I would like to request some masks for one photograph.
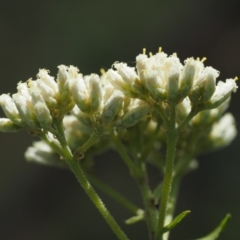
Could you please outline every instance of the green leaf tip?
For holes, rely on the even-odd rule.
[[[191,211],[187,210],[188,211],[185,211],[176,216],[171,223],[170,223],[163,228],[162,227],[161,234],[163,234],[171,230],[183,220]]]
[[[218,239],[218,238],[220,234],[224,229],[228,223],[231,217],[231,214],[227,214],[217,227],[210,233],[206,236],[195,240],[214,240]]]
[[[128,225],[133,224],[140,221],[144,219],[144,211],[142,209],[138,209],[137,214],[134,216],[126,220],[125,223]]]

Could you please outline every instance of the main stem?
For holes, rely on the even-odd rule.
[[[176,146],[178,135],[175,125],[175,123],[176,111],[175,106],[170,106],[171,109],[169,122],[167,125],[167,147],[166,162],[165,173],[164,177],[162,195],[161,202],[159,212],[159,219],[157,229],[158,227],[158,231],[157,239],[162,239],[161,233],[161,229],[164,227],[165,217],[166,219],[167,207],[171,190],[172,180],[173,180],[174,162]]]
[[[99,211],[103,217],[109,225],[119,240],[129,240],[128,238],[116,222],[110,213],[107,209],[102,201],[93,188],[90,183],[87,179],[79,163],[77,156],[72,154],[72,153],[67,144],[64,133],[62,121],[55,122],[55,126],[59,134],[58,139],[61,144],[62,148],[61,154],[72,171],[83,189]],[[82,153],[88,149],[91,145],[93,145],[99,136],[99,134],[97,137],[97,133],[93,133],[89,140],[81,147],[77,150]]]
[[[125,234],[120,228],[119,226],[109,212],[102,201],[97,194],[85,176],[77,160],[73,159],[69,159],[71,160],[67,160],[67,162],[70,168],[75,175],[78,181],[91,200],[97,208],[103,217],[109,225],[119,240],[128,240],[128,238]]]

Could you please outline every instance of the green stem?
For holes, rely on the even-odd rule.
[[[123,160],[130,170],[131,174],[136,178],[137,178],[141,176],[141,172],[139,170],[135,165],[128,155],[123,145],[117,136],[112,132],[110,136],[112,141],[113,141],[116,148],[116,149],[120,155]]]
[[[149,234],[150,240],[154,240],[156,236],[157,218],[157,210],[154,197],[152,192],[149,186],[147,173],[146,169],[146,165],[143,161],[142,172],[142,177],[136,180],[140,189],[141,195],[142,197],[145,210],[144,217],[145,221],[147,225]]]
[[[172,184],[172,187],[169,199],[169,207],[167,211],[167,215],[168,215],[170,221],[168,222],[171,222],[173,218],[175,210],[177,199],[179,191],[181,181],[181,177],[179,175],[178,177],[174,177]],[[164,240],[167,240],[169,237],[170,232],[168,232],[163,235]]]
[[[58,140],[61,145],[62,149],[63,152],[67,152],[71,153],[71,151],[67,143],[67,141],[65,137],[64,128],[62,120],[57,121],[57,119],[54,123],[55,129],[56,127],[57,134],[56,136]]]
[[[74,174],[83,189],[99,211],[108,224],[119,240],[128,240],[128,238],[125,234],[121,229],[103,203],[89,182],[84,174],[84,173],[79,164],[78,158],[72,155],[72,153],[67,144],[67,142],[65,138],[63,126],[62,122],[56,122],[55,125],[59,135],[57,136],[60,143],[61,143],[62,149],[62,156]],[[99,136],[99,132],[93,132],[93,133],[90,139],[78,149],[82,152],[86,151],[89,147],[95,143]]]
[[[128,238],[125,234],[121,229],[112,216],[107,209],[104,204],[95,191],[85,176],[77,160],[74,158],[69,154],[65,157],[67,163],[77,179],[80,184],[88,196],[94,204],[111,228],[112,230],[118,238],[120,240],[128,240]]]
[[[182,122],[178,127],[177,130],[179,134],[188,123],[198,112],[198,111],[192,109],[188,115]]]
[[[142,156],[141,157],[143,161],[147,161],[145,160],[146,158],[149,154],[152,149],[157,137],[159,133],[160,127],[161,125],[158,123],[155,130],[154,131],[151,136],[149,140],[146,144],[142,152]]]
[[[166,164],[165,173],[164,177],[162,194],[161,198],[161,202],[159,211],[158,232],[157,239],[162,239],[162,236],[160,236],[160,232],[163,227],[164,227],[164,223],[166,215],[169,198],[172,183],[173,177],[174,166],[174,162],[176,147],[177,142],[178,138],[178,134],[176,130],[175,123],[176,111],[175,106],[170,106],[170,118],[169,123],[167,126],[167,145]]]
[[[63,155],[63,151],[59,142],[55,142],[49,139],[48,135],[46,134],[48,133],[43,133],[45,134],[41,134],[40,136],[42,140],[43,140],[50,146],[61,156]]]
[[[162,119],[165,126],[167,126],[168,122],[168,119],[165,112],[161,107],[161,106],[158,105],[160,104],[154,104],[154,107]]]
[[[132,203],[122,195],[115,190],[104,183],[100,180],[94,176],[92,175],[88,175],[89,180],[99,189],[103,192],[110,196],[111,197],[123,206],[130,211],[135,214],[138,212],[139,208]]]
[[[116,147],[116,149],[131,172],[133,177],[137,183],[140,190],[144,205],[145,210],[144,217],[146,223],[148,228],[150,239],[153,240],[155,239],[156,230],[156,226],[157,212],[155,204],[154,197],[148,183],[148,178],[146,169],[146,165],[143,161],[140,165],[139,162],[135,165],[128,155],[125,148],[122,143],[116,136],[112,135],[112,139]]]
[[[86,142],[75,151],[74,156],[78,156],[82,154],[86,151],[93,145],[97,142],[102,134],[102,132],[97,130],[94,130],[92,134],[90,138],[89,138],[87,142]],[[83,156],[80,157],[83,158]]]

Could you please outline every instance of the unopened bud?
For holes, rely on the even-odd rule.
[[[10,120],[7,118],[0,118],[0,132],[16,132],[20,130],[21,130],[21,127],[20,126],[15,124]]]
[[[124,97],[124,95],[119,91],[114,91],[110,98],[108,100],[105,104],[104,109],[103,107],[101,118],[103,123],[105,124],[110,122],[113,121],[116,116],[119,112],[121,110]]]

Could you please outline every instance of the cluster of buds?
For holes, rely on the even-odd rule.
[[[55,119],[62,119],[66,113],[72,109],[74,105],[69,89],[70,78],[66,78],[66,68],[63,66],[59,66],[57,81],[49,75],[47,70],[43,69],[40,70],[37,76],[37,80],[33,81],[31,78],[26,82],[19,82],[17,88],[18,92],[12,95],[12,97],[8,94],[2,94],[0,97],[0,104],[4,112],[8,119],[1,119],[0,123],[1,127],[1,131],[13,131],[25,128],[31,131],[35,131],[41,129],[48,130]]]
[[[110,70],[107,72],[109,81],[117,88],[129,96],[146,99],[150,97],[157,102],[161,101],[172,104],[177,104],[187,97],[189,98],[193,107],[201,107],[200,110],[216,108],[229,98],[232,91],[236,92],[237,86],[234,79],[227,79],[226,82],[218,81],[216,86],[216,79],[219,75],[218,71],[211,67],[204,67],[203,63],[205,59],[199,60],[201,59],[188,58],[183,66],[176,54],[169,56],[160,50],[158,53],[154,55],[150,54],[149,58],[145,53],[141,54],[136,57],[136,67],[137,71],[133,68],[124,63],[116,63],[113,65],[116,70]]]
[[[75,68],[75,78],[71,82],[71,92],[74,100],[80,111],[77,115],[75,109],[75,115],[82,116],[81,112],[86,114],[90,119],[93,124],[93,127],[101,126],[103,128],[107,131],[108,128],[112,129],[112,127],[119,126],[129,127],[133,125],[140,120],[147,114],[150,112],[150,105],[140,100],[132,99],[127,96],[122,92],[113,87],[107,79],[105,73],[100,77],[96,74],[92,74],[88,76],[82,76]]]
[[[23,128],[35,133],[39,131],[50,132],[56,121],[62,121],[65,129],[65,136],[71,149],[76,149],[87,141],[95,129],[101,129],[102,133],[107,134],[115,128],[124,129],[131,127],[137,123],[150,113],[148,120],[149,126],[152,126],[154,121],[162,124],[160,116],[156,114],[154,106],[158,105],[168,118],[170,104],[176,106],[176,124],[180,125],[194,109],[196,115],[188,123],[184,140],[178,143],[188,142],[192,135],[196,136],[201,127],[205,127],[205,135],[201,136],[204,142],[213,142],[208,146],[219,147],[229,144],[236,135],[236,131],[233,117],[228,114],[220,120],[228,105],[231,93],[237,90],[235,79],[228,79],[224,82],[220,81],[216,84],[216,79],[219,75],[218,71],[211,67],[204,67],[204,60],[189,58],[182,64],[176,54],[169,56],[160,50],[157,54],[148,56],[144,53],[136,56],[136,68],[130,67],[125,63],[114,62],[113,69],[103,72],[101,76],[94,74],[83,76],[76,67],[60,65],[56,82],[46,69],[41,69],[37,75],[37,80],[29,80],[24,83],[20,82],[17,88],[18,92],[11,96],[3,93],[0,97],[0,104],[7,117],[0,119],[0,131],[13,132]],[[159,140],[163,144],[166,139],[164,128],[159,128]],[[226,123],[231,130],[227,135],[225,129]],[[151,128],[147,129],[146,136],[152,134]],[[224,139],[223,135],[228,136]]]

